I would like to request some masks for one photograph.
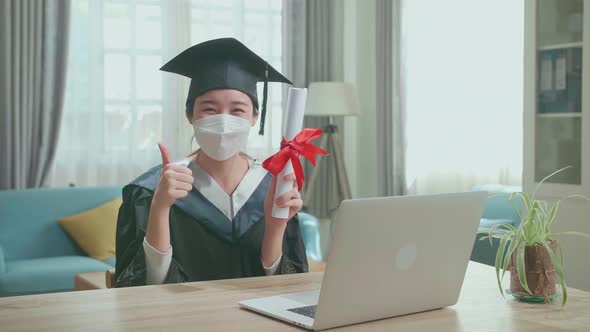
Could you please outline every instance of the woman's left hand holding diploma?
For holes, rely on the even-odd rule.
[[[284,177],[284,181],[293,181],[293,189],[283,194],[275,199],[275,191],[277,180],[277,176],[274,176],[268,190],[264,205],[265,215],[265,221],[270,222],[274,221],[276,223],[285,223],[293,217],[297,212],[301,210],[303,203],[295,181],[296,179],[295,173],[290,173]],[[274,202],[279,208],[289,208],[288,218],[284,219],[272,217],[272,208]]]
[[[272,265],[282,254],[282,246],[284,233],[288,222],[303,206],[303,202],[297,186],[295,173],[285,175],[284,180],[294,182],[293,189],[283,194],[275,199],[275,193],[277,177],[273,176],[272,181],[269,187],[264,204],[265,218],[265,229],[261,253],[263,265],[267,267]],[[272,217],[272,208],[275,203],[282,208],[289,208],[288,218],[284,219],[276,218]]]

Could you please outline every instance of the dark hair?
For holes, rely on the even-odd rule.
[[[186,106],[185,112],[187,117],[190,118],[192,118],[192,114],[194,106],[194,103],[196,99],[195,97],[194,99],[187,101]],[[252,102],[253,108],[253,115],[256,116],[257,116],[259,112],[257,108],[253,106],[255,105],[255,103],[253,99],[252,101],[252,97],[250,97]]]
[[[187,101],[186,105],[186,109],[185,111],[186,115],[189,119],[192,118],[192,114],[194,106],[194,102],[196,98],[188,101]]]

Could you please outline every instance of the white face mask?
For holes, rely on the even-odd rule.
[[[201,149],[210,157],[218,161],[223,161],[232,157],[244,149],[247,143],[249,132],[252,127],[251,123],[247,120],[236,116],[225,114],[217,114],[208,116],[198,120],[193,123],[194,135]]]

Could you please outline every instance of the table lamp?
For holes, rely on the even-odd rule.
[[[306,105],[305,116],[321,116],[329,118],[329,124],[323,128],[324,134],[321,138],[320,147],[329,152],[331,157],[334,158],[335,171],[337,178],[337,183],[340,196],[343,199],[351,199],[351,192],[348,177],[344,163],[343,152],[337,133],[338,128],[334,121],[334,117],[355,116],[360,114],[360,107],[353,84],[342,82],[313,82],[309,85]],[[307,206],[311,199],[316,178],[318,174],[319,167],[315,167],[309,179],[303,196],[304,200],[304,206]]]

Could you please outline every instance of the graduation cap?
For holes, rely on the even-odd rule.
[[[192,104],[195,98],[210,90],[219,89],[234,89],[246,93],[251,98],[255,108],[259,109],[256,85],[257,82],[264,82],[260,129],[259,134],[263,135],[265,122],[268,87],[268,82],[279,82],[293,84],[289,80],[243,44],[234,38],[222,38],[204,42],[190,47],[166,63],[160,70],[179,74],[191,78],[190,86],[187,99],[187,107],[192,108]]]

